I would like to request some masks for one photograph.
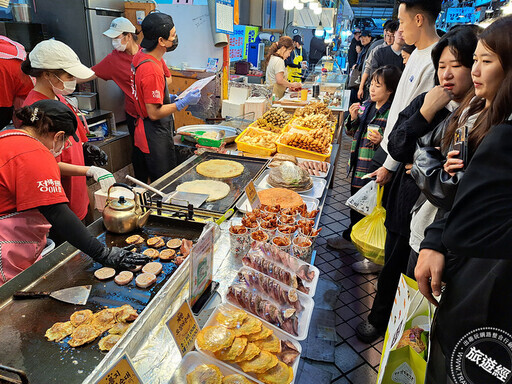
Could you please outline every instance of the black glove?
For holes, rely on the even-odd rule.
[[[145,264],[153,260],[149,257],[139,253],[135,253],[128,250],[116,247],[109,248],[105,247],[101,255],[94,259],[105,266],[112,267],[118,269],[128,269],[136,267],[134,266]]]
[[[98,147],[92,144],[88,143],[83,143],[83,149],[85,165],[90,166],[94,165],[99,167],[103,166],[107,163],[108,159],[108,155],[102,150]]]

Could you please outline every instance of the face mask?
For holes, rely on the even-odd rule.
[[[122,38],[112,39],[112,45],[114,49],[120,52],[124,52],[126,50],[127,44],[121,44]]]
[[[175,50],[178,46],[179,41],[178,40],[178,36],[177,33],[173,42],[173,45],[170,47],[166,47],[166,52],[170,52]]]
[[[56,149],[56,144],[54,140],[53,144],[53,148],[49,151],[55,156],[53,157],[58,157],[63,151],[65,147],[65,140],[63,136],[63,140],[62,145],[61,145],[59,150]]]
[[[74,91],[76,87],[76,79],[71,81],[64,81],[54,74],[54,75],[59,81],[63,83],[64,87],[64,89],[60,89],[56,87],[50,82],[51,85],[54,93],[57,95],[68,95],[74,92]]]

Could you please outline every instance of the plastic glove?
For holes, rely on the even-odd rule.
[[[151,258],[142,254],[129,251],[121,248],[115,247],[109,248],[105,247],[101,255],[94,259],[103,265],[118,269],[129,269],[134,267],[138,265],[142,265],[147,263],[151,261]]]
[[[187,94],[181,99],[177,100],[175,104],[179,112],[180,111],[189,105],[193,105],[197,104],[201,97],[201,93],[199,90],[195,90]]]
[[[177,97],[179,97],[175,94],[169,94],[170,102],[171,104],[176,102],[177,101]]]
[[[83,143],[83,149],[85,165],[90,166],[94,165],[97,166],[104,166],[108,161],[108,155],[102,150],[98,147],[92,144],[88,143]]]
[[[113,174],[104,169],[94,166],[90,166],[86,173],[87,176],[92,177],[100,184],[102,191],[107,192],[109,187],[115,183],[116,181]]]

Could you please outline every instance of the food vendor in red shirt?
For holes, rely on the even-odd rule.
[[[23,106],[29,105],[39,100],[52,99],[58,100],[65,104],[74,111],[78,121],[77,140],[71,140],[72,145],[64,150],[57,159],[62,177],[62,185],[69,200],[69,205],[72,211],[77,215],[80,220],[84,219],[88,211],[89,200],[86,182],[86,176],[93,177],[105,192],[115,181],[114,176],[109,172],[97,166],[86,166],[84,159],[84,149],[83,144],[88,142],[86,135],[88,130],[85,120],[77,115],[78,110],[63,96],[71,94],[75,90],[77,78],[82,79],[91,77],[94,73],[81,63],[75,52],[67,45],[59,41],[51,39],[43,41],[37,44],[22,64],[23,72],[36,78],[35,88],[28,94]]]
[[[17,111],[16,115],[22,124],[20,129],[5,130],[0,133],[0,286],[39,260],[46,243],[46,236],[51,226],[74,246],[90,256],[96,261],[104,265],[120,269],[127,269],[150,261],[148,257],[116,247],[108,248],[103,245],[92,235],[67,205],[68,200],[62,187],[59,167],[56,158],[72,140],[77,140],[77,118],[73,111],[63,103],[57,100],[45,99]]]
[[[158,12],[152,12],[145,17],[141,25],[144,37],[140,44],[142,48],[133,59],[135,103],[138,115],[134,138],[135,144],[144,154],[147,177],[153,182],[171,170],[177,165],[173,139],[174,123],[172,114],[183,109],[188,105],[197,104],[201,96],[198,90],[192,92],[179,99],[175,95],[169,96],[166,78],[166,66],[162,59],[164,54],[177,48],[178,40],[172,17],[164,13]]]
[[[25,74],[21,71],[21,64],[26,57],[26,53],[24,47],[20,44],[4,36],[0,36],[0,130],[10,123],[13,116],[14,109],[20,108],[25,98],[32,89],[34,85],[30,77]]]

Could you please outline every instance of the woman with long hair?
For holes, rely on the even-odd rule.
[[[268,52],[265,63],[266,63],[266,84],[273,87],[273,92],[277,98],[281,98],[284,94],[287,88],[295,89],[301,87],[301,83],[297,82],[290,83],[287,79],[287,73],[285,64],[285,60],[289,57],[294,48],[293,40],[288,36],[281,36],[278,42],[273,43]]]
[[[489,383],[498,378],[504,383],[510,376],[510,350],[506,342],[503,350],[503,334],[512,332],[512,291],[509,286],[512,273],[512,262],[509,249],[512,238],[512,156],[510,149],[512,142],[512,34],[512,15],[495,20],[481,35],[474,54],[472,77],[477,99],[469,102],[469,107],[483,106],[469,134],[469,152],[475,153],[467,164],[453,158],[447,165],[447,172],[453,172],[465,165],[466,170],[457,190],[453,207],[447,215],[427,228],[415,272],[420,290],[430,302],[438,306],[431,334],[431,344],[426,383],[449,383],[456,380],[454,375],[462,375],[467,382]],[[491,370],[482,369],[481,360],[471,359],[471,351],[484,355],[486,360],[495,362]],[[483,343],[470,334],[479,329],[484,332],[487,342]],[[439,304],[435,297],[440,295],[442,281],[447,284]],[[464,366],[472,368],[467,370],[460,370]]]

